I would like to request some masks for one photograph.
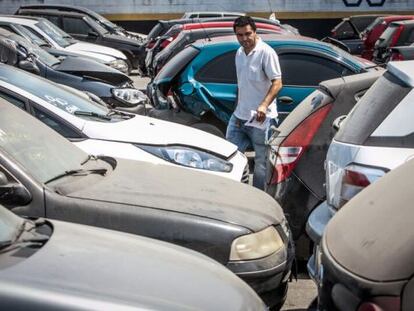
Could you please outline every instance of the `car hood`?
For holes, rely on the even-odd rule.
[[[189,146],[204,150],[218,155],[227,158],[237,151],[237,146],[219,137],[197,129],[175,123],[152,118],[138,115],[136,115],[132,118],[121,122],[106,123],[89,121],[84,124],[83,132],[90,138],[151,145],[174,145]]]
[[[79,57],[66,57],[55,69],[61,72],[65,72],[79,76],[86,76],[96,78],[112,84],[118,85],[133,81],[129,77],[121,72],[103,64],[99,63],[95,61],[89,60]]]
[[[75,185],[76,189],[68,189],[72,187],[56,187],[56,191],[70,197],[99,201],[105,204],[109,203],[138,206],[158,209],[213,219],[224,222],[235,224],[254,231],[258,231],[273,224],[279,224],[284,219],[283,212],[279,204],[271,197],[262,191],[248,185],[210,174],[183,169],[179,167],[153,164],[146,162],[117,159],[117,166],[113,171],[98,182],[82,187]]]
[[[112,60],[115,58],[119,59],[123,59],[126,60],[126,56],[121,52],[115,49],[103,46],[90,43],[82,42],[77,42],[65,48],[67,50],[78,53],[93,57],[100,58],[104,58]]]
[[[33,255],[12,266],[0,271],[0,293],[8,293],[18,301],[29,301],[36,310],[36,303],[54,306],[58,309],[63,303],[68,309],[85,310],[221,310],[245,310],[247,305],[252,310],[265,310],[263,304],[254,292],[244,283],[229,271],[212,260],[198,253],[166,243],[142,237],[106,230],[56,221],[52,221],[54,231],[49,241]]]

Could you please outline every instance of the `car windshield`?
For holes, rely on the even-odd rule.
[[[46,20],[42,20],[37,23],[36,22],[36,26],[49,36],[49,37],[61,47],[66,47],[72,44],[72,37],[68,34],[61,30],[56,26],[52,23]]]
[[[23,224],[23,219],[15,215],[2,206],[0,204],[0,244],[5,242],[12,241],[14,240],[19,232],[19,227],[20,229],[22,222]]]
[[[21,46],[26,49],[27,52],[34,55],[43,63],[50,67],[51,67],[60,63],[59,59],[58,59],[41,48],[22,37],[14,34],[9,36],[9,40],[10,39],[16,42]]]
[[[107,34],[108,32],[108,30],[102,26],[97,22],[91,18],[86,16],[85,19],[94,29],[96,31],[100,34]]]
[[[26,91],[71,114],[81,116],[80,112],[86,112],[90,113],[89,117],[93,117],[93,114],[105,116],[111,111],[105,107],[91,101],[85,96],[81,96],[76,93],[67,87],[60,86],[42,78],[33,76],[21,70],[17,70],[14,68],[6,66],[0,66],[0,80],[9,83]],[[81,115],[87,119],[88,115]],[[30,80],[30,84],[26,82]],[[103,119],[99,121],[106,121]]]
[[[44,40],[34,33],[32,30],[25,27],[21,25],[17,25],[16,23],[15,27],[19,30],[21,35],[35,44],[39,46],[49,46],[49,43]]]
[[[49,180],[68,171],[82,169],[82,163],[88,159],[88,155],[78,148],[66,139],[27,113],[4,100],[0,100],[0,148],[23,167],[25,171],[40,182],[44,183]]]

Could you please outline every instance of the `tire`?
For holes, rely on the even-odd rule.
[[[204,123],[195,123],[191,125],[191,127],[204,131],[222,138],[225,138],[225,136],[223,132],[215,126],[210,124]]]

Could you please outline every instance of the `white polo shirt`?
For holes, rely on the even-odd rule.
[[[256,111],[258,107],[265,97],[271,85],[271,80],[276,79],[281,79],[281,71],[278,57],[274,49],[260,39],[258,38],[255,48],[247,55],[245,54],[243,46],[239,48],[236,54],[235,60],[238,84],[238,102],[234,113],[237,118],[244,120],[248,120],[251,115],[251,110]],[[276,106],[276,99],[270,104]]]

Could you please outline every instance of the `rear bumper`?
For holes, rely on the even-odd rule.
[[[313,253],[307,264],[307,267],[309,275],[320,289],[323,272],[323,268],[321,264],[321,252],[320,245],[324,230],[329,221],[333,216],[328,205],[326,201],[325,201],[317,207],[311,214],[306,225],[306,231],[311,240],[314,242],[314,248]]]

